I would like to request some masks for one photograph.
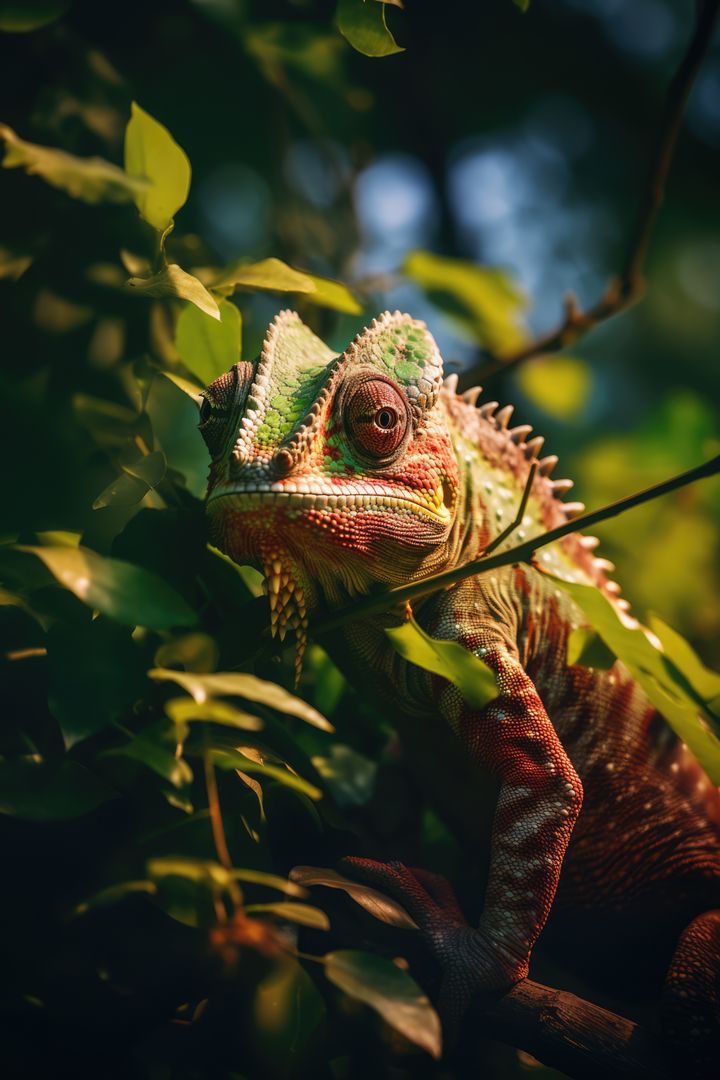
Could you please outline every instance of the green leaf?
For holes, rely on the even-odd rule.
[[[158,273],[149,277],[132,277],[126,283],[126,287],[131,288],[145,296],[153,298],[162,298],[173,297],[186,300],[214,319],[220,321],[220,313],[217,302],[198,279],[185,271],[178,264],[170,264]]]
[[[136,736],[125,745],[102,752],[104,757],[126,757],[139,762],[167,781],[175,788],[182,789],[192,783],[193,775],[191,768],[183,758],[176,756],[176,743],[168,738],[161,730],[156,729]]]
[[[347,286],[334,280],[303,272],[315,285],[315,290],[307,293],[305,298],[310,303],[348,314],[361,314],[363,310],[362,306],[357,298]]]
[[[525,296],[506,271],[477,265],[468,261],[440,256],[424,251],[415,251],[408,255],[403,266],[404,272],[428,293],[431,300],[444,310],[480,344],[499,354],[513,349],[523,344],[527,337],[523,316],[527,303]]]
[[[109,800],[117,797],[117,793],[83,766],[72,760],[64,759],[58,768],[40,761],[25,758],[0,760],[0,813],[31,821],[59,821],[73,819],[90,812]]]
[[[188,698],[174,698],[165,703],[165,712],[174,723],[181,724],[196,722],[214,723],[242,730],[260,730],[264,726],[261,719],[234,707],[222,700],[210,699],[200,703]]]
[[[175,214],[186,202],[190,186],[191,168],[187,156],[165,127],[141,108],[137,103],[132,102],[131,117],[125,132],[125,170],[130,177],[142,177],[150,181],[150,186],[135,194],[135,202],[142,217],[159,232],[164,232],[172,224]]]
[[[61,17],[70,6],[71,0],[3,0],[0,4],[0,31],[21,33],[33,31],[45,26]]]
[[[530,0],[513,0],[513,3],[524,13],[528,11],[530,4]]]
[[[331,748],[329,756],[312,756],[312,763],[329,788],[338,805],[355,807],[367,804],[371,799],[374,789],[378,766],[376,762],[358,752],[349,746],[335,743]]]
[[[179,594],[160,578],[133,564],[99,555],[88,548],[48,547],[18,545],[15,550],[35,555],[42,561],[58,582],[90,607],[126,625],[141,625],[153,630],[169,629],[174,626],[193,625],[196,621],[196,615]]]
[[[271,291],[311,293],[316,291],[315,282],[311,276],[294,269],[277,258],[271,257],[255,263],[237,265],[224,271],[211,287],[217,290],[229,291],[238,286],[253,290],[262,289]]]
[[[358,52],[370,57],[382,57],[405,51],[402,47],[398,46],[392,34],[388,28],[386,20],[385,3],[371,2],[364,0],[339,0],[337,8],[336,21],[341,34]]]
[[[439,1017],[427,997],[411,976],[390,960],[380,956],[355,950],[339,950],[324,956],[325,971],[328,979],[350,996],[367,1004],[377,1011],[392,1028],[439,1060],[442,1052],[442,1037]]]
[[[180,376],[173,372],[163,371],[158,374],[167,379],[191,399],[198,409],[202,402],[199,386]]]
[[[567,649],[567,662],[568,666],[579,665],[600,670],[609,670],[615,662],[616,657],[606,645],[600,636],[593,629],[585,627],[577,627],[571,631],[568,638]]]
[[[241,359],[241,317],[238,308],[228,300],[221,300],[218,305],[220,320],[212,319],[196,306],[186,306],[179,316],[176,328],[176,345],[181,358],[186,367],[206,386],[231,368]]]
[[[665,655],[685,678],[707,712],[713,714],[720,710],[720,675],[705,666],[686,640],[656,615],[650,614],[648,618],[650,629],[660,641]]]
[[[320,800],[323,794],[321,790],[285,767],[267,763],[261,763],[250,758],[238,750],[228,748],[218,749],[210,749],[210,758],[213,764],[224,770],[234,769],[251,775],[257,774],[276,781],[307,796],[314,801]]]
[[[103,490],[91,505],[94,510],[112,506],[116,508],[133,506],[138,504],[150,490],[154,489],[165,477],[168,468],[163,451],[155,451],[128,465],[122,465],[122,474]]]
[[[158,648],[155,655],[155,662],[157,666],[162,667],[179,664],[187,670],[197,672],[207,672],[214,671],[218,661],[218,648],[214,640],[210,635],[198,632],[183,635],[165,643]]]
[[[176,682],[191,695],[198,704],[206,702],[212,696],[235,696],[248,699],[289,715],[294,716],[326,732],[334,730],[327,720],[314,708],[276,684],[246,673],[224,672],[201,674],[163,669],[154,669],[148,672],[150,678],[158,680],[171,680]]]
[[[281,919],[317,929],[324,930],[330,930],[330,922],[326,913],[320,909],[306,904],[279,901],[267,903],[246,905],[244,910],[247,915],[260,914],[271,914]]]
[[[246,868],[230,870],[231,877],[236,881],[263,886],[277,890],[289,896],[304,897],[308,894],[302,887],[278,875],[261,871]]]
[[[642,688],[649,699],[699,761],[714,784],[720,784],[720,721],[702,697],[687,690],[692,683],[672,660],[655,646],[641,627],[625,626],[612,602],[595,587],[567,581],[557,576],[547,574],[570,595],[607,647],[626,667]],[[675,657],[682,662],[687,660],[685,649],[679,647],[676,640],[668,638]]]
[[[307,866],[295,866],[290,873],[291,880],[304,887],[319,885],[343,890],[357,903],[374,917],[383,922],[395,927],[405,929],[418,929],[417,924],[400,904],[384,894],[368,886],[345,877],[331,869]]]
[[[46,640],[48,653],[48,706],[60,725],[66,747],[70,747],[103,729],[115,720],[141,696],[146,685],[140,655],[128,629],[106,618],[97,618],[81,624],[53,623],[49,629]]]
[[[149,187],[147,181],[129,176],[117,166],[98,157],[80,158],[59,149],[42,146],[24,141],[8,125],[0,124],[0,137],[5,143],[5,153],[2,164],[4,168],[23,167],[28,174],[41,176],[46,182],[76,198],[91,204],[106,202],[118,203],[131,201],[141,196]]]
[[[422,668],[447,679],[458,688],[469,705],[476,709],[482,708],[498,696],[499,691],[493,671],[481,660],[455,641],[439,640],[431,637],[412,619],[399,627],[385,631],[396,651],[408,661]]]

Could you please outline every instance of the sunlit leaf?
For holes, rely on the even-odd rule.
[[[193,625],[196,621],[196,615],[179,594],[160,578],[139,567],[123,561],[102,556],[87,548],[25,546],[18,545],[16,550],[33,554],[43,562],[59,583],[69,590],[90,607],[126,625],[138,625],[157,630],[183,625]]]
[[[516,377],[522,390],[530,400],[550,416],[562,420],[577,416],[582,412],[589,398],[592,386],[592,379],[590,369],[584,361],[570,356],[554,356],[550,357],[535,357],[520,367]]]
[[[352,314],[361,314],[363,309],[361,304],[349,288],[345,285],[332,279],[325,278],[310,274],[305,275],[315,284],[315,290],[307,293],[306,298],[308,302],[345,313]]]
[[[398,628],[386,629],[386,633],[396,651],[408,661],[449,680],[460,690],[468,704],[473,708],[480,709],[498,696],[499,691],[493,671],[481,660],[455,641],[438,640],[430,636],[411,618]]]
[[[176,681],[201,705],[211,696],[235,696],[247,699],[296,717],[326,732],[334,730],[327,720],[314,708],[276,684],[246,673],[224,672],[201,674],[163,669],[153,669],[148,674],[152,679]]]
[[[688,684],[692,685],[692,679],[686,676],[669,655],[665,655],[650,640],[642,628],[625,626],[612,602],[596,588],[549,575],[568,592],[610,651],[622,661],[642,688],[650,701],[666,719],[679,737],[692,750],[714,784],[720,784],[720,721],[700,695],[688,691]],[[678,663],[688,660],[686,650],[668,637],[672,653]]]
[[[210,318],[195,305],[185,307],[179,316],[176,328],[176,345],[181,358],[186,367],[206,385],[228,370],[241,359],[241,317],[238,308],[231,302],[222,299],[218,305],[220,320]]]
[[[168,716],[176,723],[188,723],[197,722],[214,723],[242,730],[259,730],[264,726],[261,719],[234,707],[227,702],[219,699],[209,699],[201,703],[189,698],[175,698],[165,703],[165,710]]]
[[[237,750],[228,748],[218,749],[212,748],[210,752],[210,759],[214,765],[224,770],[235,769],[252,775],[257,774],[276,781],[305,795],[314,801],[322,799],[322,791],[318,788],[287,768],[279,765],[258,762]]]
[[[403,266],[404,272],[429,294],[430,298],[469,333],[480,344],[501,355],[523,343],[526,337],[524,314],[527,303],[525,296],[507,272],[501,269],[482,266],[463,260],[436,255],[425,251],[415,251],[408,255]]]
[[[417,925],[404,908],[391,898],[369,886],[345,877],[332,869],[307,866],[295,866],[290,873],[290,877],[293,882],[306,887],[317,885],[343,890],[357,903],[377,919],[398,928],[409,929],[417,929]]]
[[[170,264],[159,272],[149,277],[131,277],[125,285],[143,295],[155,298],[173,297],[186,300],[214,319],[220,320],[220,314],[217,302],[198,279],[185,271],[178,264]]]
[[[284,901],[246,905],[244,909],[246,914],[250,915],[257,914],[270,914],[284,920],[321,930],[330,930],[330,924],[327,914],[320,909],[309,905]]]
[[[5,279],[17,281],[32,264],[33,260],[32,256],[14,251],[0,244],[0,280]]]
[[[182,377],[173,372],[167,371],[158,373],[162,376],[167,379],[191,399],[198,409],[202,402],[199,386]]]
[[[601,638],[593,629],[585,627],[576,627],[571,632],[568,638],[567,649],[567,662],[569,666],[580,665],[601,670],[609,670],[617,659]]]
[[[239,286],[252,290],[257,289],[284,292],[295,292],[310,293],[316,291],[315,283],[309,275],[294,269],[277,258],[271,257],[255,263],[241,264],[226,269],[217,280],[212,283],[212,288],[224,291]]]
[[[377,1011],[388,1024],[410,1041],[423,1048],[435,1058],[440,1058],[442,1051],[442,1038],[440,1020],[428,998],[410,975],[390,960],[380,956],[356,950],[341,950],[327,954],[324,959],[325,971],[328,979],[349,995],[367,1004]]]
[[[143,218],[158,231],[164,232],[172,222],[176,213],[186,202],[190,186],[191,172],[190,163],[185,153],[172,137],[166,128],[141,108],[137,103],[133,101],[131,109],[131,118],[127,126],[125,136],[125,170],[130,177],[143,177],[151,183],[135,196],[135,202]]]
[[[41,146],[22,140],[8,125],[0,124],[0,138],[5,142],[5,152],[2,164],[4,168],[23,167],[28,174],[41,176],[47,183],[66,192],[73,197],[92,204],[104,202],[127,202],[140,197],[150,186],[141,178],[129,176],[117,166],[98,157],[80,158],[59,149]]]
[[[304,897],[308,894],[304,888],[278,875],[251,869],[243,868],[230,871],[231,877],[235,880],[250,884],[265,886],[279,891],[289,896]]]
[[[339,0],[336,15],[338,28],[343,36],[359,52],[370,57],[381,57],[403,52],[404,48],[398,46],[386,23],[385,3],[362,0]]]
[[[218,887],[224,889],[232,882],[232,872],[228,871],[218,862],[210,860],[176,856],[163,856],[150,859],[147,865],[147,871],[150,878],[156,881],[168,876],[184,877],[197,882],[209,882]]]
[[[32,821],[59,821],[73,819],[90,812],[109,800],[117,797],[117,793],[86,768],[75,761],[64,759],[58,767],[25,757],[16,759],[8,758],[0,760],[0,813]]]

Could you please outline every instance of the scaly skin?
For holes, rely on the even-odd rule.
[[[537,568],[515,567],[469,579],[424,601],[415,613],[433,636],[457,641],[494,668],[501,694],[483,710],[472,710],[451,683],[406,663],[390,647],[382,629],[397,613],[348,625],[331,642],[331,652],[356,685],[370,687],[396,714],[419,724],[441,716],[475,762],[500,778],[488,882],[480,926],[469,928],[447,888],[431,875],[360,859],[347,860],[351,872],[392,893],[407,906],[443,969],[440,1009],[450,1030],[458,1024],[472,997],[501,992],[526,975],[532,949],[552,910],[562,937],[591,953],[590,940],[630,948],[638,941],[667,969],[665,1012],[667,1037],[683,1047],[693,1042],[696,1076],[711,1075],[718,1051],[718,978],[720,959],[720,802],[714,789],[619,662],[609,672],[566,666],[567,637],[583,616],[545,571],[598,587],[616,606],[621,619],[632,623],[618,586],[605,576],[611,565],[593,555],[596,540],[575,535],[543,550]],[[338,358],[289,311],[270,326],[258,365],[241,364],[207,388],[201,427],[212,455],[207,508],[213,541],[238,562],[257,562],[266,572],[274,632],[298,631],[300,664],[309,610],[322,599],[335,604],[376,584],[398,585],[471,560],[511,521],[542,443],[524,427],[507,430],[511,407],[476,406],[479,390],[456,396],[456,376],[442,381],[442,360],[426,326],[398,313],[383,315]],[[551,529],[579,512],[581,505],[560,501],[572,484],[548,479],[557,459],[548,456],[539,462],[524,520],[508,544]]]

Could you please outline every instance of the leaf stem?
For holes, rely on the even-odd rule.
[[[507,550],[490,556],[486,554],[475,560],[447,571],[392,589],[369,595],[337,611],[333,611],[313,621],[310,632],[317,637],[357,619],[385,612],[399,604],[450,586],[471,576],[521,562],[530,563],[536,550],[570,535],[617,516],[632,508],[701,479],[720,473],[720,454],[708,461],[655,485],[576,518]]]
[[[206,746],[203,752],[204,773],[208,799],[208,805],[215,848],[219,862],[228,871],[232,870],[232,861],[227,844],[222,817],[215,772],[209,750]]]

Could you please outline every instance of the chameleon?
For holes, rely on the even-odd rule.
[[[716,1075],[720,1060],[720,794],[619,661],[606,671],[567,663],[567,637],[585,620],[552,575],[596,586],[629,625],[637,625],[592,537],[574,533],[544,549],[535,563],[470,577],[415,604],[415,618],[429,635],[461,644],[494,672],[499,695],[480,709],[469,706],[453,683],[406,661],[394,650],[384,631],[393,613],[348,622],[326,646],[350,681],[376,695],[396,717],[405,740],[429,724],[497,782],[486,891],[480,921],[470,926],[447,882],[430,872],[353,856],[344,865],[358,878],[392,895],[410,914],[443,973],[437,1002],[448,1031],[456,1030],[473,999],[491,1000],[527,976],[534,947],[549,918],[570,951],[601,955],[608,945],[648,966],[667,1045],[696,1077]],[[543,440],[526,425],[511,427],[512,406],[480,401],[479,387],[457,394],[457,374],[444,375],[439,349],[425,324],[399,312],[382,314],[338,356],[289,310],[271,322],[257,362],[240,362],[204,390],[199,427],[211,456],[206,510],[212,542],[238,563],[254,563],[264,572],[274,634],[296,633],[298,670],[312,613],[321,605],[337,605],[377,587],[397,587],[479,557],[512,520],[536,464],[524,518],[508,543],[538,535],[579,515],[583,505],[565,500],[573,482],[551,477],[558,457],[542,456]]]

